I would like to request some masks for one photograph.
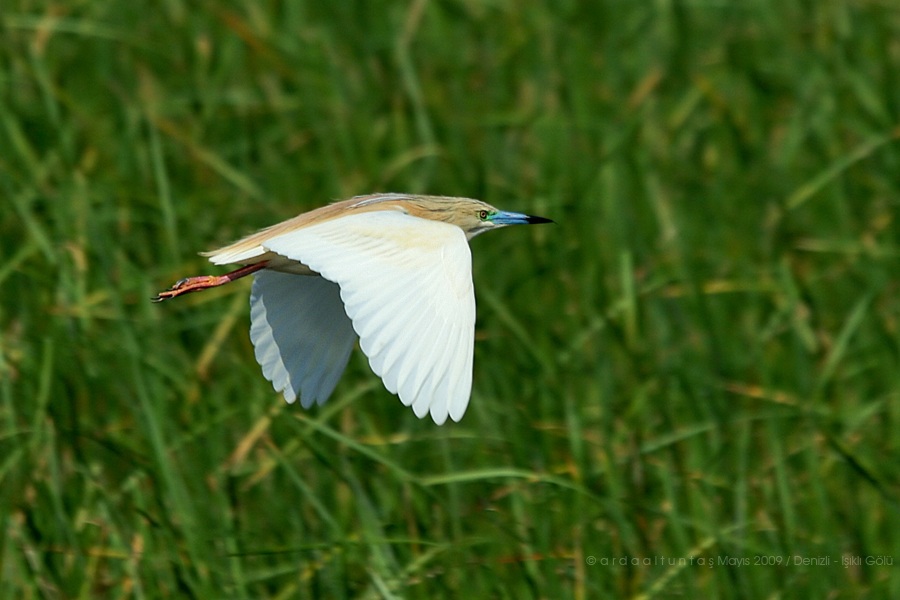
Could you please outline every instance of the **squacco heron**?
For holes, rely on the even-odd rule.
[[[159,301],[225,284],[254,273],[251,295],[251,339],[264,375],[290,404],[298,397],[305,408],[328,400],[346,366],[357,337],[371,367],[391,393],[395,394],[421,418],[429,413],[436,424],[443,424],[447,417],[459,422],[468,406],[472,385],[475,303],[468,241],[480,233],[509,225],[547,223],[549,219],[499,210],[486,203],[466,198],[397,194],[376,194],[334,203],[289,219],[205,255],[216,265],[239,264],[243,267],[221,276],[199,276],[182,279],[153,299]]]

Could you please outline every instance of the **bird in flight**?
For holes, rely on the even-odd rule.
[[[357,339],[372,368],[390,392],[397,395],[420,419],[429,413],[436,424],[462,419],[471,395],[475,317],[475,301],[468,241],[480,233],[510,225],[548,223],[550,219],[500,210],[476,199],[405,194],[374,194],[338,202],[298,215],[205,255],[215,265],[238,264],[243,266],[224,275],[190,277],[179,281],[153,299],[157,302],[213,287],[253,274],[250,338],[264,375],[290,404],[299,396],[302,407],[325,403],[337,384]]]

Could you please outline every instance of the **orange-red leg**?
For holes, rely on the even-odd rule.
[[[152,298],[152,302],[159,302],[188,293],[200,291],[210,288],[226,284],[265,268],[267,261],[245,266],[220,276],[212,276],[208,275],[185,278],[180,280],[168,289],[159,293],[156,297]]]

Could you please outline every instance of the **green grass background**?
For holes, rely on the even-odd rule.
[[[900,4],[878,0],[809,2],[794,0],[607,2],[438,0],[328,2],[21,0],[3,3],[0,31],[0,598],[693,598],[900,598],[900,279]],[[438,428],[388,394],[357,351],[329,405],[309,411],[285,404],[259,373],[248,337],[248,281],[156,306],[148,298],[182,276],[218,272],[195,253],[333,200],[378,191],[404,191],[476,197],[501,207],[551,217],[558,224],[489,234],[473,242],[478,318],[473,396],[464,421]]]

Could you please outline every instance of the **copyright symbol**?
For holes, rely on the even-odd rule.
[[[590,555],[586,557],[586,563],[588,566],[592,566],[596,564],[597,560],[595,556],[591,555]]]

